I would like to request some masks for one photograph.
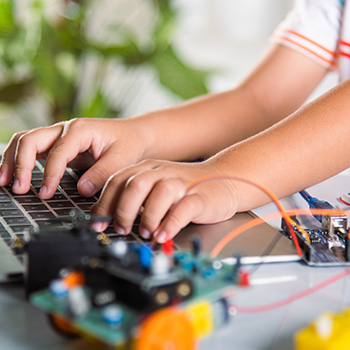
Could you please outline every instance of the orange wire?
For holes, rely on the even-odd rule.
[[[349,206],[350,206],[350,203],[346,201],[341,197],[339,197],[338,200],[343,203]]]
[[[278,218],[280,215],[280,213],[273,213],[262,217],[258,217],[246,223],[235,229],[229,233],[218,242],[211,252],[211,257],[215,258],[229,242],[243,232],[260,224],[266,221]],[[311,213],[317,215],[334,215],[345,214],[350,215],[350,211],[341,210],[321,209],[293,209],[288,213],[298,215],[307,215]]]
[[[191,190],[195,187],[203,183],[208,181],[221,180],[231,180],[243,182],[251,185],[259,189],[271,198],[281,213],[282,217],[286,220],[287,225],[289,226],[293,241],[295,245],[298,255],[302,258],[302,253],[295,233],[292,226],[296,224],[290,217],[277,197],[268,189],[262,185],[250,180],[237,177],[233,176],[224,176],[209,175],[201,177],[195,180],[188,186],[184,196]],[[300,227],[298,227],[304,235],[306,240],[310,243],[309,238],[305,231]]]

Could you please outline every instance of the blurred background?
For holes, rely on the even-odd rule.
[[[209,92],[219,91],[233,87],[257,60],[277,24],[283,19],[292,6],[292,0],[123,0],[0,0],[0,142],[6,142],[13,132],[45,125],[75,117],[127,117],[174,104],[186,99]]]

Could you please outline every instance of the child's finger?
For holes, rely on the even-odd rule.
[[[93,137],[91,130],[85,128],[84,121],[79,121],[79,123],[74,120],[64,124],[62,135],[58,138],[48,154],[45,166],[41,190],[40,191],[40,196],[44,199],[52,197],[56,190],[62,177],[64,174],[67,164],[77,157],[77,155],[86,151],[91,147]]]
[[[177,178],[172,177],[170,178],[164,178],[158,181],[153,188],[145,203],[141,218],[140,229],[140,234],[145,238],[149,238],[154,231],[158,228],[161,222],[173,204],[177,202],[185,191],[185,187],[184,183]]]
[[[45,152],[50,149],[56,140],[60,135],[62,131],[62,125],[57,124],[53,126],[49,127],[32,130],[24,134],[18,139],[15,157],[15,169],[13,191],[16,193],[25,193],[30,189],[31,174],[34,167],[37,155]]]
[[[15,169],[15,156],[17,147],[17,143],[20,137],[26,133],[26,131],[22,131],[24,132],[20,132],[13,135],[8,145],[3,153],[2,159],[0,167],[0,186],[5,186],[9,184],[12,180]]]
[[[117,172],[112,176],[108,180],[106,184],[103,189],[102,193],[99,199],[95,204],[92,209],[94,214],[100,216],[112,216],[115,214],[115,210],[117,206],[117,202],[129,178],[141,171],[145,168],[145,163],[143,162],[135,166],[131,166],[127,168]]]
[[[122,190],[115,210],[115,222],[117,227],[121,232],[128,233],[130,232],[133,224],[143,204],[153,189],[154,185],[159,179],[157,175],[152,171],[146,170],[146,171],[137,173],[136,175],[129,177]]]
[[[135,161],[132,157],[129,151],[129,145],[122,142],[115,143],[102,154],[101,158],[84,173],[80,179],[78,185],[78,189],[80,193],[84,196],[88,197],[93,195],[101,189],[106,183],[109,178],[114,174],[120,170],[124,168]]]
[[[185,195],[178,204],[174,205],[167,215],[158,229],[154,233],[154,238],[158,243],[163,243],[172,238],[183,228],[191,222],[197,217],[202,214],[204,209],[203,202],[200,195],[197,193]]]

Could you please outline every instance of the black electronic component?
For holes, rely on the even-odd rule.
[[[198,256],[201,250],[201,241],[199,236],[194,235],[192,238],[192,248],[193,254],[194,256]]]
[[[294,224],[293,229],[296,235],[298,242],[303,253],[303,260],[308,264],[314,266],[339,266],[350,263],[347,251],[347,241],[338,235],[329,235],[328,231],[322,228],[318,229],[304,229],[309,238],[310,242],[308,242],[300,231]],[[281,227],[282,229],[282,233],[292,240],[292,238],[290,230],[284,219],[282,219]]]
[[[27,297],[34,292],[48,287],[50,281],[54,279],[57,275],[59,270],[67,266],[74,267],[81,265],[82,258],[99,255],[101,248],[100,240],[96,239],[97,234],[92,228],[90,224],[92,219],[89,215],[76,211],[72,211],[70,216],[59,219],[67,222],[67,226],[64,230],[62,227],[58,228],[53,225],[41,228],[40,232],[32,232],[30,241],[24,247],[27,259],[25,278],[25,288]],[[99,220],[104,220],[104,218],[99,218]]]
[[[89,285],[94,295],[99,295],[99,290],[106,291],[113,291],[118,301],[123,303],[133,309],[144,311],[150,311],[170,304],[175,300],[186,300],[193,294],[193,284],[191,280],[178,273],[178,271],[171,269],[171,258],[160,252],[155,253],[148,247],[139,243],[130,243],[130,247],[125,255],[120,256],[116,256],[113,250],[108,250],[98,257],[85,262],[83,269],[85,274],[86,284]],[[145,249],[151,250],[152,259],[148,256],[144,259]],[[151,259],[151,264],[145,268],[145,260],[148,263]],[[188,293],[183,293],[185,285]],[[97,302],[93,303],[98,306]]]

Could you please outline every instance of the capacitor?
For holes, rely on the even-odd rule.
[[[124,313],[122,309],[119,306],[115,305],[109,305],[102,310],[102,317],[107,324],[114,327],[120,325],[122,322],[124,318]]]
[[[49,285],[49,289],[54,296],[58,298],[62,298],[68,295],[68,289],[66,284],[60,279],[56,279],[52,281],[51,281]]]
[[[151,264],[152,256],[153,251],[151,246],[145,244],[141,246],[139,250],[139,259],[141,266],[143,266],[145,268],[149,268]]]
[[[165,277],[168,275],[170,267],[170,261],[169,257],[164,254],[160,252],[154,256],[152,260],[151,266],[151,270],[152,274],[153,275],[157,277]]]

